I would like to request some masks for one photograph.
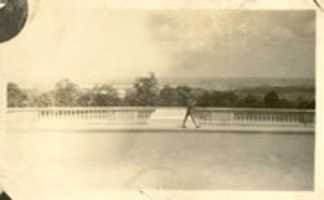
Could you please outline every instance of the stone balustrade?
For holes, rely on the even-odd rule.
[[[268,125],[272,126],[276,125],[293,126],[314,126],[315,120],[315,111],[313,110],[282,109],[266,109],[244,108],[197,108],[196,114],[199,120],[203,124],[217,124],[248,125]]]
[[[185,112],[185,108],[177,107],[168,108],[150,107],[71,107],[67,108],[61,107],[53,107],[49,108],[7,108],[7,118],[10,118],[12,122],[18,121],[60,120],[70,121],[69,120],[103,121],[142,122],[146,123],[150,120],[160,121],[162,122],[165,117],[170,121],[174,120],[177,123],[182,120]],[[196,108],[196,116],[202,125],[237,125],[260,126],[305,126],[314,127],[315,121],[315,110],[281,109],[266,109],[244,108]],[[154,116],[150,116],[154,113]]]
[[[146,122],[154,110],[154,108],[145,107],[51,107],[49,108],[8,108],[7,113],[9,118],[24,119],[36,121],[37,120],[88,120],[93,121],[93,120],[116,121]]]

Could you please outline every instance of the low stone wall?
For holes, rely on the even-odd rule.
[[[54,107],[52,108],[11,108],[7,110],[7,118],[12,121],[18,120],[29,121],[45,121],[43,120],[52,121],[57,121],[61,120],[68,121],[107,121],[112,122],[116,121],[127,122],[146,123],[150,116],[155,110],[154,108],[145,107],[80,107],[62,108]]]
[[[284,109],[248,109],[232,108],[197,108],[196,114],[200,122],[204,124],[243,125],[268,126],[314,126],[315,122],[315,114],[314,110],[306,110]]]
[[[23,122],[58,121],[70,122],[74,121],[93,122],[102,122],[107,124],[116,122],[121,123],[140,123],[144,124],[148,122],[153,123],[162,123],[166,122],[180,124],[185,114],[185,107],[84,107],[62,108],[52,108],[11,108],[7,109],[7,121],[10,123]],[[203,125],[219,125],[260,126],[301,126],[314,127],[315,121],[315,111],[313,110],[276,109],[264,109],[242,108],[197,108],[195,114],[199,121]]]

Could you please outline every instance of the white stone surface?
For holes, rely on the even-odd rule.
[[[106,200],[112,190],[126,189],[128,191],[167,190],[228,190],[309,190],[313,188],[314,144],[314,134],[259,134],[223,133],[205,134],[199,131],[191,132],[184,130],[180,132],[156,132],[151,134],[147,132],[106,132],[98,132],[82,133],[65,131],[51,132],[31,132],[19,133],[8,130],[6,141],[6,147],[8,152],[7,163],[11,169],[11,179],[8,189],[17,199],[31,199],[35,200],[54,199],[69,199],[87,200],[90,196],[95,195],[97,200]]]

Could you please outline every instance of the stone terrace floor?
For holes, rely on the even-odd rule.
[[[110,190],[144,191],[148,190],[171,191],[178,190],[182,191],[248,190],[261,191],[265,190],[290,191],[305,191],[313,189],[314,173],[314,133],[311,128],[297,129],[254,127],[210,127],[181,129],[175,124],[171,126],[153,124],[149,126],[137,125],[116,125],[109,128],[97,126],[66,129],[62,126],[48,130],[19,129],[9,126],[4,139],[6,144],[5,148],[6,156],[4,160],[7,168],[8,190],[19,199],[47,200],[54,199],[84,200],[94,196],[97,200],[106,199]],[[150,199],[149,194],[141,193],[141,199]],[[70,123],[67,127],[73,127]]]

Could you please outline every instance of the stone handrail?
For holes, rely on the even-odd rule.
[[[313,127],[315,122],[315,110],[283,109],[243,108],[196,108],[196,116],[202,125],[242,125],[263,126],[267,125],[272,126],[308,126]],[[46,108],[7,108],[8,117],[14,121],[18,121],[22,119],[33,120],[83,120],[92,121],[96,120],[107,121],[115,121],[148,122],[152,117],[151,116],[154,111],[156,116],[160,112],[155,112],[155,111],[161,109],[157,107],[50,107]],[[185,111],[185,107],[166,107],[168,108],[163,108],[165,116],[161,116],[161,119],[166,116],[173,120],[182,120]],[[177,115],[173,117],[169,115]]]
[[[17,117],[34,120],[95,120],[121,121],[143,122],[147,121],[154,110],[154,108],[148,107],[48,107],[46,108],[8,108],[7,111],[8,116]]]
[[[310,126],[314,126],[315,120],[315,110],[283,109],[277,109],[255,108],[196,108],[196,114],[198,118],[202,124],[224,124],[247,125],[289,125]]]

